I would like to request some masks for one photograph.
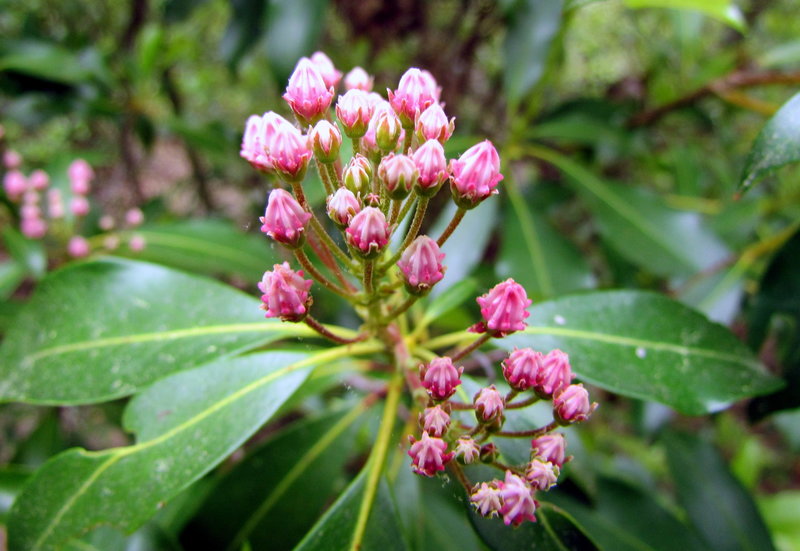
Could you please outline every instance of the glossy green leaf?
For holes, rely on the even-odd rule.
[[[34,40],[5,41],[0,46],[0,72],[9,71],[14,71],[42,79],[70,85],[76,85],[89,79],[93,76],[92,71],[87,68],[76,53],[56,43]]]
[[[415,329],[421,326],[427,326],[431,323],[459,306],[470,299],[476,297],[477,285],[475,279],[467,279],[463,279],[455,283],[433,299],[425,310],[423,318],[415,325]]]
[[[66,541],[102,523],[128,532],[143,524],[160,506],[229,455],[277,411],[305,380],[312,366],[328,361],[335,348],[328,352],[311,355],[293,352],[273,352],[220,361],[167,377],[147,389],[130,403],[123,423],[138,436],[136,445],[94,452],[73,449],[56,456],[38,471],[12,507],[9,537],[11,548],[38,551],[56,549]]]
[[[759,178],[777,168],[790,163],[800,161],[800,93],[797,93],[773,115],[760,132],[752,146],[740,178],[739,191],[743,192],[750,188]]]
[[[665,438],[668,465],[675,484],[679,501],[686,511],[688,518],[705,541],[709,549],[717,551],[732,551],[749,550],[770,551],[775,549],[769,533],[751,497],[729,471],[723,459],[712,445],[693,435],[672,433]]]
[[[31,475],[31,470],[27,468],[15,466],[5,466],[0,471],[0,525],[5,525],[7,514],[16,498]]]
[[[130,394],[160,377],[262,344],[289,335],[302,334],[305,326],[264,319],[257,300],[220,283],[145,263],[114,259],[72,265],[49,275],[17,317],[0,348],[0,400],[53,404],[71,404],[103,401]]]
[[[635,291],[610,291],[577,295],[533,305],[526,330],[495,341],[496,345],[508,350],[525,346],[544,351],[560,348],[569,354],[573,369],[582,380],[620,394],[664,403],[686,414],[697,415],[721,409],[739,399],[768,392],[781,386],[781,382],[766,372],[747,347],[723,326],[711,322],[701,315],[679,303],[657,294]]]
[[[73,540],[64,547],[64,551],[137,551],[141,550],[152,551],[181,551],[181,547],[176,540],[165,533],[155,522],[146,524],[134,533],[127,535],[106,526],[102,526],[94,530],[89,534],[80,539]]]
[[[0,300],[4,300],[13,294],[25,278],[26,270],[17,261],[9,260],[4,262],[0,263]]]
[[[9,253],[17,262],[21,266],[29,273],[38,279],[43,276],[47,268],[47,258],[45,249],[42,241],[38,240],[29,239],[25,237],[17,230],[9,226],[3,229],[3,240]]]
[[[694,10],[699,11],[722,22],[739,31],[744,32],[747,26],[744,16],[736,3],[731,0],[625,0],[625,4],[631,8],[668,8]]]

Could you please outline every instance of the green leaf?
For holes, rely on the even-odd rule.
[[[773,115],[760,132],[752,146],[740,178],[739,189],[740,194],[747,191],[759,178],[777,168],[790,163],[800,161],[800,92],[788,101]]]
[[[76,85],[92,78],[93,72],[87,68],[75,52],[54,43],[34,40],[18,40],[0,42],[0,72],[9,71],[14,71],[42,79],[69,85]]]
[[[518,347],[529,347],[544,351],[560,348],[569,354],[573,370],[582,380],[623,395],[661,402],[689,415],[698,415],[721,409],[741,398],[765,393],[780,387],[781,381],[768,374],[746,346],[724,327],[709,321],[703,316],[679,303],[657,294],[637,291],[607,291],[572,296],[534,305],[525,330],[496,341],[496,345],[508,350]]]
[[[292,395],[308,376],[311,368],[343,352],[332,348],[328,353],[310,355],[293,352],[272,352],[217,362],[162,379],[134,399],[125,413],[124,424],[138,435],[136,445],[95,452],[73,449],[56,456],[41,468],[26,487],[12,508],[9,538],[11,548],[34,551],[56,549],[68,540],[100,524],[108,524],[129,533],[156,513],[160,506],[231,453],[276,412],[282,403]]]
[[[26,270],[18,262],[10,260],[0,263],[0,300],[4,300],[13,294],[25,278]]]
[[[48,276],[17,317],[0,348],[0,400],[48,404],[72,404],[104,401],[130,394],[163,376],[290,335],[310,334],[305,326],[264,319],[257,300],[220,283],[145,263],[113,259],[71,265]]]
[[[298,59],[311,53],[322,31],[324,18],[327,11],[328,0],[271,0],[269,4],[268,19],[264,48],[269,60],[277,81],[282,83],[290,75]]]
[[[779,549],[797,549],[800,542],[800,490],[788,490],[772,495],[758,497],[758,504],[760,511],[772,534]]]
[[[238,64],[240,60],[256,42],[262,31],[264,24],[264,16],[268,3],[261,0],[233,0],[230,4],[232,13],[220,45],[221,56],[229,66],[234,67]]]
[[[31,470],[22,467],[12,466],[4,466],[0,471],[0,525],[5,525],[7,520],[7,514],[17,496],[21,491],[24,485],[31,476]]]
[[[677,491],[679,501],[687,512],[689,520],[705,540],[709,548],[718,551],[730,551],[749,550],[769,551],[775,549],[769,533],[753,501],[747,492],[728,470],[723,459],[712,445],[693,435],[673,433],[666,436],[667,460]]]
[[[47,267],[47,258],[44,246],[41,241],[27,238],[15,229],[9,226],[3,229],[3,239],[10,254],[20,266],[24,267],[26,271],[39,280],[45,274]]]
[[[731,27],[741,32],[746,30],[746,21],[741,11],[735,3],[731,0],[625,0],[625,4],[631,8],[665,8],[682,9],[699,11],[722,22]]]
[[[441,317],[459,306],[469,299],[476,297],[477,285],[475,279],[467,278],[459,281],[455,283],[433,299],[426,309],[422,319],[414,327],[415,330],[422,326],[426,327]]]

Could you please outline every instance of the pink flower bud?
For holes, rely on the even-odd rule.
[[[417,193],[423,196],[433,196],[438,190],[440,185],[444,182],[447,177],[447,163],[442,144],[436,140],[428,140],[413,153],[412,158],[417,168],[419,175],[416,184],[416,188]]]
[[[338,126],[326,120],[321,120],[314,126],[309,135],[309,140],[315,156],[320,162],[327,163],[335,162],[339,156],[339,152],[342,142],[342,136]]]
[[[519,391],[524,391],[534,386],[541,372],[544,359],[544,354],[529,348],[516,349],[503,361],[502,365],[503,375],[511,387]]]
[[[146,245],[146,241],[144,237],[139,234],[135,234],[129,239],[128,246],[132,252],[140,252],[145,249]]]
[[[88,200],[85,196],[80,195],[76,195],[71,198],[70,205],[70,210],[74,216],[79,217],[87,216],[90,211],[90,204]]]
[[[548,353],[543,359],[542,368],[537,379],[535,388],[536,392],[540,397],[547,398],[552,397],[555,393],[569,385],[574,376],[571,371],[568,355],[557,349]]]
[[[362,90],[356,89],[351,89],[342,96],[339,96],[336,106],[336,111],[337,117],[343,126],[345,134],[350,138],[362,138],[367,131],[374,109],[368,94]]]
[[[382,252],[388,243],[390,235],[390,231],[384,215],[377,207],[365,207],[353,217],[346,231],[348,243],[366,258],[373,258]]]
[[[468,149],[460,158],[450,160],[451,186],[451,193],[456,203],[462,208],[471,209],[491,195],[497,193],[496,186],[504,178],[500,173],[500,160],[497,151],[488,139]]]
[[[528,463],[525,474],[525,478],[535,490],[546,491],[556,484],[559,473],[559,468],[548,461],[543,461],[538,458],[534,458]]]
[[[60,189],[56,188],[48,190],[47,196],[48,208],[48,216],[52,219],[59,219],[64,217],[65,213],[64,205]]]
[[[22,203],[27,204],[38,205],[41,200],[41,194],[37,191],[29,187],[24,193],[22,197]]]
[[[489,331],[497,333],[503,336],[513,332],[523,330],[526,326],[525,320],[529,315],[526,309],[533,302],[527,298],[524,288],[511,278],[498,284],[487,293],[477,298],[484,321],[470,329],[474,332],[485,332]]]
[[[532,452],[532,456],[537,457],[546,462],[549,462],[556,466],[562,467],[566,461],[566,442],[563,434],[557,433],[550,433],[531,440]]]
[[[41,218],[22,218],[20,224],[20,230],[22,234],[31,239],[41,239],[46,235],[48,227],[45,221]]]
[[[272,165],[265,152],[266,140],[265,127],[264,120],[259,115],[251,115],[248,119],[245,126],[240,152],[240,156],[249,162],[253,167],[262,172],[266,172],[272,169]]]
[[[493,442],[488,443],[480,447],[480,460],[485,463],[492,463],[496,461],[499,457],[499,450]]]
[[[282,321],[295,322],[302,321],[306,316],[313,300],[308,292],[313,281],[303,279],[303,271],[293,271],[287,261],[281,264],[275,264],[272,271],[267,271],[258,285],[259,290],[264,293],[261,298],[262,303],[261,308],[266,311],[266,318],[279,317]]]
[[[498,419],[502,416],[504,408],[504,399],[494,385],[480,390],[474,397],[475,414],[478,421],[484,423]]]
[[[462,436],[457,440],[454,452],[457,459],[464,464],[471,464],[478,460],[480,455],[480,448],[473,438],[468,436]]]
[[[22,163],[22,157],[17,151],[11,150],[6,150],[3,155],[3,164],[7,170],[18,170]]]
[[[371,120],[370,125],[375,124],[375,142],[378,148],[384,152],[390,152],[397,148],[398,142],[402,129],[400,122],[396,115],[389,109],[384,109]]]
[[[347,227],[350,223],[352,219],[361,209],[361,205],[356,196],[348,189],[343,187],[338,189],[335,193],[327,198],[327,211],[329,216],[334,223],[341,227]]]
[[[42,170],[34,170],[30,175],[28,181],[32,189],[39,191],[47,189],[50,183],[50,179],[47,173]]]
[[[293,126],[286,124],[279,124],[270,138],[266,146],[267,155],[271,165],[280,176],[291,182],[299,182],[304,178],[312,153],[308,143],[308,138]]]
[[[94,172],[89,164],[84,159],[75,159],[69,166],[67,171],[72,192],[79,195],[85,195],[89,193],[91,181],[94,179]]]
[[[416,121],[416,133],[420,143],[433,139],[437,140],[443,144],[449,139],[454,130],[454,119],[448,120],[441,105],[437,103],[433,103],[419,115]]]
[[[554,417],[560,424],[565,425],[585,421],[597,407],[597,403],[590,403],[588,391],[581,384],[567,386],[556,393],[553,399],[553,403]]]
[[[6,194],[11,201],[18,201],[28,188],[28,183],[27,179],[22,172],[14,169],[7,171],[3,178],[3,187]]]
[[[380,184],[387,190],[390,198],[395,199],[402,199],[407,196],[418,177],[418,173],[414,161],[409,157],[405,155],[397,155],[392,153],[382,158],[377,171]]]
[[[126,211],[125,216],[125,222],[127,226],[132,227],[136,227],[142,224],[144,220],[144,215],[142,211],[138,208],[133,208]]]
[[[276,241],[291,248],[296,248],[302,246],[305,236],[305,226],[311,218],[311,213],[306,212],[290,193],[277,187],[270,193],[264,216],[259,219],[262,223],[261,231]]]
[[[42,211],[39,205],[35,203],[26,203],[21,206],[20,211],[20,217],[23,219],[30,219],[41,218]]]
[[[330,88],[335,89],[342,77],[342,72],[337,70],[329,57],[321,51],[316,51],[310,58],[320,73],[326,86]]]
[[[373,78],[362,68],[357,66],[347,73],[347,74],[344,78],[344,85],[347,90],[358,89],[369,93],[373,87]]]
[[[421,440],[417,441],[412,437],[408,437],[412,445],[407,454],[412,458],[412,469],[415,473],[423,476],[432,477],[438,472],[445,470],[445,464],[451,460],[453,456],[452,452],[446,453],[447,445],[445,441],[439,438],[430,437],[427,432],[423,432]]]
[[[394,91],[388,90],[388,97],[392,107],[400,119],[404,128],[413,128],[417,115],[422,112],[433,103],[438,102],[439,92],[435,81],[429,72],[424,72],[417,68],[410,68],[402,76],[399,83],[398,89]]]
[[[427,236],[418,236],[405,250],[397,264],[403,274],[407,290],[412,294],[424,295],[439,281],[443,278],[445,269],[441,263],[445,255],[441,253],[439,247],[435,241]]]
[[[323,116],[330,105],[334,94],[333,87],[326,85],[324,78],[316,65],[309,58],[301,58],[298,62],[293,73],[290,78],[286,91],[283,97],[301,122],[306,125],[312,125]]]
[[[104,231],[109,231],[113,229],[116,224],[114,218],[111,216],[106,214],[101,216],[98,222],[99,228]]]
[[[120,239],[118,235],[109,235],[104,238],[103,245],[106,250],[112,251],[118,248],[120,244]]]
[[[423,387],[426,388],[430,396],[435,400],[442,401],[447,399],[453,395],[458,387],[461,383],[460,376],[463,372],[463,366],[457,369],[454,365],[451,358],[445,356],[436,358],[425,364],[420,367],[420,376]]]
[[[88,241],[84,237],[76,235],[70,238],[67,247],[68,254],[73,258],[82,258],[88,256],[90,252],[90,246]]]
[[[490,518],[498,515],[502,507],[501,493],[499,487],[503,483],[495,480],[488,483],[484,482],[472,489],[470,496],[470,503],[476,507],[477,511],[481,516]]]
[[[504,524],[518,526],[525,520],[536,522],[534,514],[538,504],[534,498],[532,489],[525,480],[518,476],[507,470],[506,472],[505,479],[500,488],[500,496],[503,504],[500,513],[503,516]]]
[[[369,192],[373,173],[371,164],[367,158],[360,154],[355,154],[343,171],[343,182],[346,187],[355,194],[363,196]]]
[[[435,405],[435,406],[427,408],[421,413],[419,418],[421,426],[425,432],[435,437],[442,437],[447,430],[451,422],[449,414],[443,409],[441,405]]]

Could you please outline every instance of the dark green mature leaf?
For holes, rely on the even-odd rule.
[[[164,4],[164,14],[165,20],[169,23],[177,23],[189,17],[196,8],[207,2],[207,0],[167,0]]]
[[[311,355],[293,352],[272,352],[217,362],[167,377],[147,389],[130,403],[125,415],[125,426],[137,434],[136,445],[95,452],[73,449],[56,456],[37,472],[12,507],[9,536],[10,548],[35,551],[52,549],[100,524],[108,524],[125,531],[131,531],[142,524],[158,510],[160,506],[231,453],[276,412],[282,403],[292,395],[307,377],[312,366],[329,360],[330,353]]]
[[[55,43],[33,40],[18,40],[0,42],[0,73],[6,71],[14,71],[42,79],[69,85],[76,85],[89,79],[93,76],[93,72],[87,68],[76,53]]]
[[[48,276],[18,316],[0,347],[0,400],[48,404],[71,404],[97,402],[128,395],[161,377],[304,330],[302,324],[286,324],[264,319],[257,300],[223,284],[150,264],[116,259],[102,260],[71,265]]]
[[[631,8],[666,8],[696,10],[701,12],[720,21],[741,32],[746,30],[746,21],[739,7],[731,0],[625,0],[625,4]]]
[[[103,525],[80,540],[73,540],[64,547],[64,551],[136,551],[140,550],[153,551],[181,551],[179,544],[156,523],[151,522],[146,524],[132,534],[127,535]]]
[[[18,494],[20,493],[25,483],[31,477],[31,469],[23,467],[11,466],[6,466],[0,470],[0,524],[6,524],[6,516]]]
[[[676,486],[679,501],[688,513],[688,518],[705,540],[709,548],[718,551],[733,551],[748,550],[769,551],[775,549],[769,533],[751,497],[738,481],[729,471],[723,459],[712,445],[693,435],[673,433],[665,438],[668,465]]]
[[[7,299],[19,286],[25,278],[26,274],[25,268],[15,261],[10,260],[5,262],[0,263],[0,301]]]
[[[573,369],[582,380],[620,394],[664,403],[685,414],[698,415],[721,409],[739,399],[768,392],[781,386],[781,382],[766,372],[747,347],[723,326],[710,322],[701,315],[679,303],[657,294],[635,291],[608,291],[573,296],[533,305],[526,330],[496,341],[497,346],[507,349],[526,346],[545,351],[560,348],[569,354]]]
[[[747,191],[758,178],[779,167],[790,163],[800,161],[800,92],[785,103],[766,124],[757,137],[749,153],[740,181],[739,188],[740,192]]]
[[[20,266],[24,267],[26,271],[36,278],[40,278],[44,275],[47,268],[47,258],[45,249],[43,243],[38,240],[28,239],[15,229],[9,226],[3,229],[3,240],[10,254]]]

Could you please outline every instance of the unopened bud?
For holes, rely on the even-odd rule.
[[[327,202],[327,212],[332,221],[339,226],[343,228],[348,226],[353,218],[361,209],[361,205],[353,192],[346,188],[342,187],[337,190],[334,194],[328,197]]]
[[[411,190],[418,177],[418,173],[414,160],[405,155],[398,155],[392,153],[383,157],[378,167],[377,173],[380,183],[387,191],[390,198],[395,199],[402,199],[406,197]]]
[[[342,142],[342,136],[338,127],[326,120],[321,120],[314,126],[309,135],[309,139],[315,156],[321,163],[332,163],[338,160],[339,152]]]

